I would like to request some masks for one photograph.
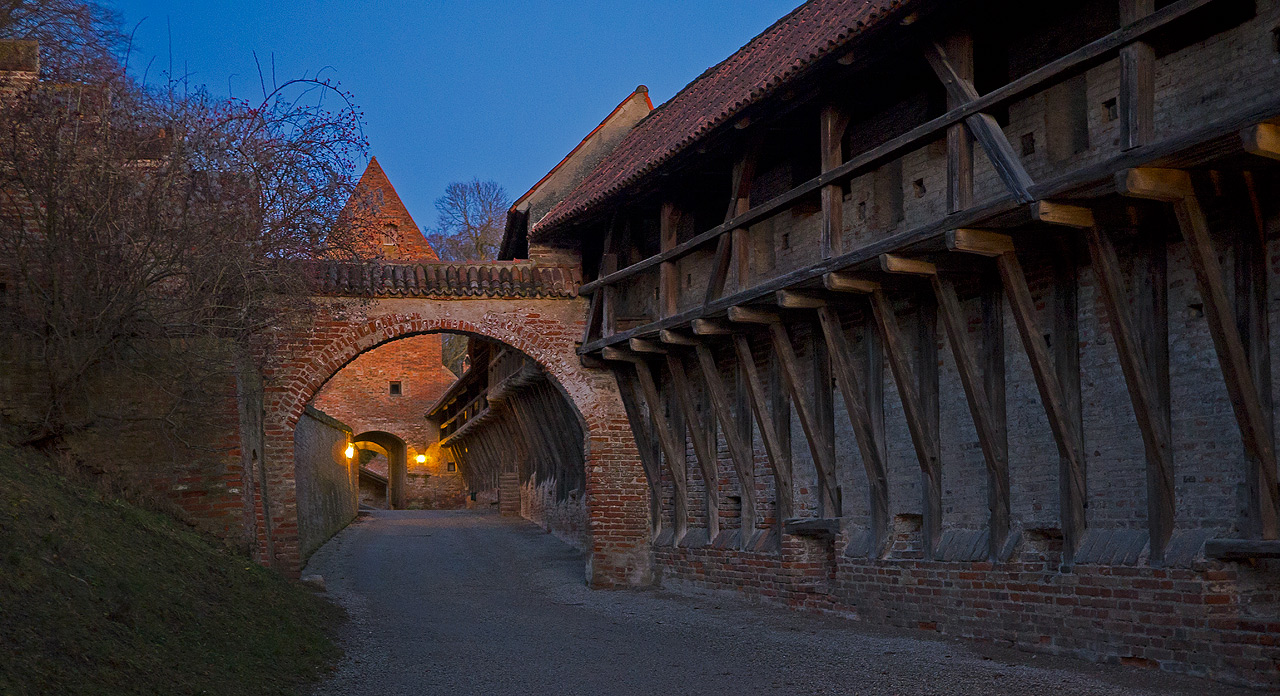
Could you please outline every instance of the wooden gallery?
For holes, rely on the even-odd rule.
[[[579,357],[616,377],[647,479],[652,578],[664,586],[742,592],[759,599],[1045,652],[1150,666],[1258,686],[1280,686],[1280,490],[1277,481],[1273,319],[1280,310],[1280,3],[1273,0],[1083,0],[1076,2],[811,0],[638,121],[550,207],[511,211],[504,258],[560,254],[580,257],[589,305]]]

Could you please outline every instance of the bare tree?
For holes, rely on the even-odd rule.
[[[442,259],[457,261],[479,261],[497,259],[505,228],[506,214],[511,203],[503,187],[495,182],[474,179],[467,182],[454,182],[447,185],[444,195],[436,200],[435,204],[438,214],[436,228],[427,238]]]
[[[48,52],[69,68],[57,81],[28,82],[0,97],[0,278],[10,299],[0,317],[1,330],[21,343],[23,377],[40,410],[27,410],[29,441],[55,439],[104,421],[127,419],[119,398],[94,399],[104,380],[128,372],[149,380],[157,401],[179,408],[201,399],[210,375],[231,373],[228,355],[237,346],[267,347],[286,323],[307,319],[309,287],[302,260],[335,254],[345,235],[334,233],[342,206],[354,187],[354,164],[365,156],[360,115],[347,96],[322,80],[304,79],[264,88],[262,98],[252,103],[215,97],[203,89],[184,84],[147,89],[101,53],[103,45],[84,39],[98,22],[106,35],[116,30],[95,5],[67,0],[8,3],[6,29],[60,44]]]

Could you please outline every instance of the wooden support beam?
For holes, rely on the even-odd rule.
[[[947,152],[948,212],[953,213],[967,209],[973,204],[974,138],[964,124],[955,124],[947,128],[946,135]],[[954,33],[946,39],[943,48],[958,77],[971,83],[975,79],[973,40],[968,31]],[[948,110],[962,106],[964,102],[948,92],[947,103]]]
[[[1280,126],[1272,123],[1261,123],[1242,130],[1240,135],[1243,148],[1249,153],[1274,160],[1280,160]]]
[[[887,545],[889,525],[887,467],[884,443],[875,426],[872,415],[867,407],[868,397],[859,379],[848,340],[835,308],[824,304],[817,308],[818,318],[832,364],[832,369],[841,393],[857,442],[867,480],[870,524],[870,533],[872,540],[871,557],[882,556]]]
[[[779,531],[783,521],[792,517],[793,501],[793,488],[790,453],[788,448],[783,447],[778,436],[778,428],[768,406],[766,393],[747,337],[743,334],[733,334],[733,341],[743,375],[749,402],[765,447],[766,454],[775,479],[776,509]]]
[[[1280,541],[1271,540],[1225,539],[1211,539],[1205,542],[1205,554],[1207,558],[1229,561],[1251,561],[1265,559],[1280,559]]]
[[[698,336],[714,336],[729,335],[733,333],[733,330],[722,322],[709,319],[696,319],[692,321],[691,326],[693,333]]]
[[[1120,87],[1118,99],[1118,109],[1120,117],[1120,149],[1127,150],[1150,143],[1154,139],[1155,89],[1155,50],[1149,43],[1138,41],[1120,49]],[[1155,12],[1155,0],[1119,0],[1121,26],[1128,26]]]
[[[821,167],[824,172],[835,169],[843,163],[843,136],[849,122],[847,114],[835,104],[828,104],[820,113],[820,153]],[[843,212],[843,185],[838,183],[825,185],[821,190],[822,213],[821,248],[823,257],[827,258],[842,252]]]
[[[1268,257],[1266,250],[1267,231],[1252,173],[1243,172],[1235,189],[1237,203],[1242,200],[1250,201],[1249,212],[1242,211],[1239,205],[1232,205],[1236,231],[1233,257],[1235,262],[1235,318],[1248,359],[1251,375],[1259,393],[1264,423],[1274,423],[1274,407],[1272,391],[1270,327],[1268,317]],[[1250,503],[1246,535],[1257,538],[1264,536],[1265,527],[1254,511],[1267,509],[1267,501],[1264,495],[1266,481],[1261,475],[1264,463],[1250,461],[1246,496],[1249,501],[1258,500],[1257,504]],[[1275,443],[1274,428],[1270,430],[1271,442]]]
[[[842,292],[862,294],[868,294],[880,289],[880,284],[848,273],[839,272],[824,273],[823,279],[824,287],[828,290],[834,292]]]
[[[757,515],[753,453],[750,440],[742,437],[742,430],[735,418],[746,418],[745,412],[735,415],[731,408],[727,391],[719,373],[719,368],[710,347],[700,343],[697,347],[697,356],[714,412],[727,446],[738,481],[742,504],[740,520],[740,542],[745,548],[756,525]]]
[[[617,311],[616,304],[616,288],[612,286],[606,286],[597,294],[601,297],[600,314],[601,323],[600,332],[603,337],[609,337],[616,333],[617,329],[616,317]],[[601,265],[601,274],[606,275],[618,271],[618,258],[615,253],[604,254]]]
[[[997,559],[1008,537],[1010,520],[1008,453],[1007,439],[1002,416],[998,416],[992,407],[983,373],[979,369],[967,336],[967,326],[954,287],[935,273],[930,278],[944,326],[964,391],[987,469],[989,496],[989,539],[988,556],[992,561]]]
[[[633,363],[644,400],[658,436],[673,483],[674,491],[673,527],[674,533],[673,544],[678,544],[687,532],[688,520],[688,500],[686,466],[686,453],[683,437],[678,437],[663,414],[663,403],[648,364],[642,360],[638,360]]]
[[[1080,229],[1085,229],[1095,226],[1092,210],[1084,207],[1047,201],[1037,201],[1030,206],[1033,219],[1048,224],[1070,227]]]
[[[707,525],[708,540],[713,539],[719,532],[719,493],[716,449],[714,436],[702,419],[699,413],[691,384],[688,378],[682,357],[674,353],[667,353],[666,360],[679,405],[683,412],[684,418],[703,479],[705,510]]]
[[[1012,238],[1006,235],[983,230],[967,229],[959,229],[946,232],[946,243],[949,250],[989,257],[996,257],[1014,250]]]
[[[659,335],[662,342],[667,344],[681,346],[696,346],[701,345],[701,341],[693,337],[677,331],[671,330],[662,330]]]
[[[727,314],[729,321],[736,323],[757,324],[768,325],[780,323],[781,319],[777,313],[752,307],[740,306],[729,307]]]
[[[925,276],[936,275],[937,271],[935,264],[924,261],[891,254],[882,254],[879,258],[881,269],[888,273]]]
[[[917,378],[909,363],[902,335],[894,311],[883,291],[877,290],[870,294],[872,311],[880,338],[893,375],[922,474],[922,532],[926,558],[935,558],[941,534],[941,487],[940,452],[936,429],[926,410],[928,406],[919,395]]]
[[[661,262],[659,273],[659,310],[663,319],[678,313],[679,277],[676,260]],[[680,213],[675,204],[669,201],[664,201],[661,206],[660,215],[660,250],[665,253],[676,247]]]
[[[983,149],[1007,189],[1020,203],[1031,203],[1035,198],[1027,191],[1034,183],[995,118],[986,113],[976,113],[966,118],[964,122],[970,132]],[[926,47],[925,56],[935,73],[946,89],[949,99],[960,105],[976,101],[981,98],[972,82],[963,75],[942,46],[935,43]]]
[[[631,338],[629,342],[630,349],[635,353],[658,354],[663,354],[667,353],[666,349],[659,343],[647,339]]]
[[[1162,407],[1160,390],[1141,343],[1142,337],[1129,310],[1128,294],[1125,290],[1118,258],[1109,238],[1102,230],[1093,226],[1087,233],[1094,273],[1097,278],[1099,293],[1106,310],[1117,352],[1146,451],[1148,484],[1147,488],[1151,559],[1154,564],[1162,563],[1164,551],[1172,532],[1174,517],[1174,465],[1168,412]]]
[[[779,307],[785,309],[814,309],[827,305],[826,300],[818,295],[801,291],[783,290],[777,292],[776,296],[777,302]]]
[[[1078,251],[1073,239],[1060,239],[1053,257],[1052,353],[1055,372],[1060,391],[1061,407],[1069,429],[1064,435],[1070,439],[1070,452],[1084,453],[1084,437],[1081,407],[1080,339],[1078,321]],[[1059,502],[1060,524],[1063,535],[1063,566],[1071,566],[1085,534],[1086,526],[1087,476],[1072,458],[1059,454]]]
[[[1257,494],[1249,501],[1251,518],[1258,520],[1258,533],[1265,539],[1280,539],[1280,493],[1277,489],[1277,466],[1271,427],[1239,328],[1234,321],[1233,309],[1227,296],[1221,268],[1205,215],[1187,172],[1174,170],[1134,169],[1117,175],[1118,189],[1127,195],[1171,202],[1184,237],[1221,369],[1251,467],[1250,479],[1258,481]]]

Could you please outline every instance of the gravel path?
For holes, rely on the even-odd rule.
[[[880,629],[850,620],[754,606],[721,596],[684,596],[658,591],[592,591],[583,586],[583,556],[530,523],[470,512],[379,512],[358,520],[314,554],[306,573],[323,575],[331,597],[346,607],[352,619],[343,629],[344,660],[330,678],[315,689],[314,695],[482,694],[492,696],[511,694],[695,694],[699,696],[773,694],[922,694],[1212,694],[1226,696],[1251,693],[1176,675],[1032,655]]]

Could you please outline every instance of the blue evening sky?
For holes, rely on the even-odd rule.
[[[273,55],[280,80],[323,70],[351,92],[364,111],[370,147],[421,227],[435,225],[434,201],[448,182],[476,177],[498,181],[513,199],[529,188],[639,84],[647,85],[656,106],[799,4],[801,0],[423,0],[167,0],[115,0],[127,28],[138,24],[131,63],[139,75],[149,65],[149,80],[168,70],[171,55],[175,73],[185,72],[216,92],[250,99],[262,96],[252,55],[255,50],[267,71]]]

